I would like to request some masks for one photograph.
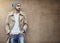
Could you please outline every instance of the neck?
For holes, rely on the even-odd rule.
[[[20,13],[20,11],[14,10],[14,13],[17,13],[15,14]]]

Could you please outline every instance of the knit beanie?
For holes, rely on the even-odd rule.
[[[13,1],[12,7],[15,8],[17,4],[20,4],[20,2],[16,1],[14,3]]]

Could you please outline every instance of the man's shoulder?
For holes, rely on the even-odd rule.
[[[24,16],[25,15],[19,14],[20,16]]]
[[[23,10],[22,12],[21,10],[19,15],[24,17],[25,16]]]
[[[8,11],[8,16],[9,16],[13,15],[13,11],[9,12]]]

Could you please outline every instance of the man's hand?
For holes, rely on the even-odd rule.
[[[10,33],[8,34],[12,35],[14,34]]]
[[[19,34],[24,34],[23,31],[20,31]]]

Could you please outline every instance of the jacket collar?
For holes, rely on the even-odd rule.
[[[10,12],[10,15],[13,16],[14,16],[14,11]],[[23,16],[23,14],[21,14],[22,10],[19,14],[21,16]]]

